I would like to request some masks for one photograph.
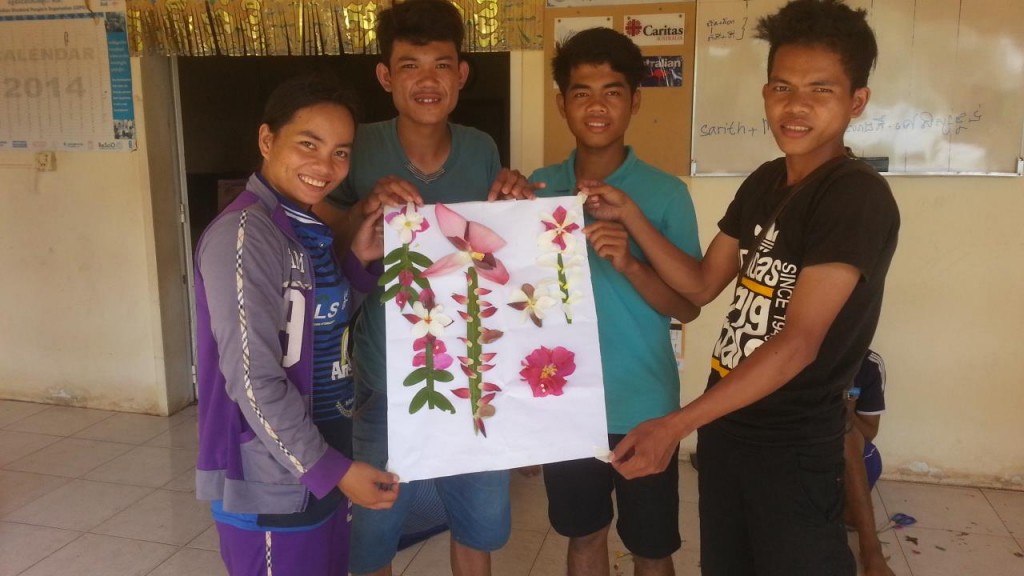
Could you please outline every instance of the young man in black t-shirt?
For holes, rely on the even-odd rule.
[[[676,412],[638,425],[614,450],[613,465],[627,478],[647,475],[665,469],[680,439],[699,428],[698,442],[702,573],[706,575],[852,576],[856,570],[842,521],[843,481],[844,392],[857,370],[877,327],[885,278],[897,241],[900,215],[887,183],[866,164],[847,158],[843,138],[848,123],[863,112],[870,95],[866,82],[878,48],[863,10],[854,11],[838,0],[795,0],[758,24],[758,36],[770,42],[768,80],[762,90],[768,122],[784,157],[760,166],[740,187],[701,263],[660,239],[627,196],[605,187],[589,189],[588,209],[598,218],[620,220],[665,281],[698,306],[709,302],[734,283],[734,298],[713,353],[706,393]]]

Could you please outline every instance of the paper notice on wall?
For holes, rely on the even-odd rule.
[[[680,45],[684,44],[685,28],[685,13],[659,13],[650,14],[626,15],[623,20],[623,32],[639,46],[653,46]]]
[[[0,149],[105,150],[132,150],[137,146],[130,61],[125,23],[124,2],[99,0],[89,5],[93,11],[86,11],[81,1],[75,4],[62,0],[0,0]]]

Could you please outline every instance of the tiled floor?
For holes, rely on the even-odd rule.
[[[220,563],[217,537],[206,506],[193,498],[192,474],[196,447],[194,410],[188,409],[169,418],[152,417],[0,400],[0,576],[212,576],[225,573]],[[882,531],[881,539],[896,576],[1024,576],[1024,493],[881,481],[873,495],[879,524],[897,511],[912,515],[919,521],[910,528]],[[541,479],[513,475],[513,534],[509,543],[493,557],[495,576],[539,576],[564,574],[566,540],[551,531],[546,518],[546,499]],[[699,545],[695,474],[685,461],[681,466],[681,525],[685,544],[674,557],[677,575],[699,575]],[[425,576],[449,574],[447,533],[400,553],[394,564],[396,575]],[[625,549],[613,535],[609,551],[622,574],[632,574],[629,558],[614,558]]]

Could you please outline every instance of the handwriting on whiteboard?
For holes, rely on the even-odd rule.
[[[736,18],[728,17],[705,20],[704,28],[709,42],[718,41],[736,41],[744,39],[746,34],[747,17]]]
[[[898,117],[888,114],[881,114],[851,123],[846,130],[847,134],[875,133],[882,132],[940,131],[943,136],[958,135],[974,127],[980,127],[983,123],[984,115],[980,105],[968,111],[944,114],[927,111],[922,111]],[[754,137],[770,135],[770,127],[765,117],[755,121],[749,121],[733,119],[715,123],[701,124],[698,129],[698,137]]]

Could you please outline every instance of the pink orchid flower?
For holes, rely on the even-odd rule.
[[[410,244],[415,237],[417,233],[425,231],[429,228],[429,222],[416,210],[416,206],[412,203],[408,203],[398,211],[391,212],[385,216],[385,222],[398,232],[400,241],[404,244]]]
[[[554,244],[561,251],[565,251],[575,245],[575,239],[572,233],[580,229],[578,222],[578,215],[574,212],[569,212],[562,206],[558,206],[551,215],[542,214],[541,219],[546,231],[540,235],[539,241],[542,245],[549,243]]]
[[[506,242],[491,229],[479,223],[467,220],[442,204],[436,204],[435,211],[437,222],[442,232],[458,251],[443,257],[422,272],[423,277],[440,276],[470,265],[476,268],[481,276],[499,284],[506,284],[510,276],[502,262],[495,257],[494,253],[506,245]]]
[[[574,373],[576,366],[574,362],[574,353],[561,346],[551,349],[541,346],[530,353],[522,362],[523,368],[520,372],[521,378],[529,384],[535,397],[542,397],[550,395],[561,396],[566,382],[566,377]]]

